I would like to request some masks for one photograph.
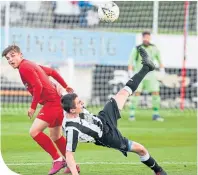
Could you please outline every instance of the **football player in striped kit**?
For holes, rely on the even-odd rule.
[[[67,165],[71,171],[73,175],[79,175],[78,171],[76,167],[76,163],[74,157],[74,152],[76,151],[77,145],[79,141],[88,142],[93,142],[97,145],[103,146],[116,149],[122,152],[126,157],[128,152],[132,152],[138,154],[142,163],[143,163],[153,170],[156,175],[168,175],[157,162],[151,156],[148,152],[146,148],[142,145],[134,141],[132,141],[122,136],[120,132],[117,128],[117,120],[121,118],[119,109],[121,111],[128,97],[134,93],[140,83],[146,75],[149,72],[154,70],[155,66],[149,58],[147,52],[143,48],[139,47],[139,51],[142,57],[142,62],[143,66],[141,70],[137,73],[127,82],[125,87],[119,91],[116,95],[109,100],[104,107],[98,114],[97,116],[92,114],[87,111],[84,112],[84,116],[79,116],[84,110],[84,103],[80,99],[75,93],[64,95],[61,100],[62,106],[65,112],[65,115],[62,126],[67,139],[66,154],[66,159]]]

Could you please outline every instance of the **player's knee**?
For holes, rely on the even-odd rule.
[[[38,133],[40,132],[33,128],[30,128],[29,133],[32,138],[36,137],[36,135],[40,134]]]
[[[138,154],[141,156],[144,156],[147,152],[147,151],[144,146],[140,145],[138,150]]]
[[[134,152],[138,154],[140,156],[144,156],[147,152],[146,148],[142,145],[136,142],[133,142],[130,147],[132,152]]]
[[[61,138],[55,135],[50,135],[51,140],[54,141],[59,140],[57,139]]]
[[[54,141],[58,140],[61,136],[61,134],[59,133],[53,134],[55,133],[50,133],[50,137],[52,141]]]

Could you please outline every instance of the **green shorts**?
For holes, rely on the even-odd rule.
[[[139,85],[136,91],[136,92],[140,92],[145,91],[149,93],[154,92],[159,92],[160,90],[160,86],[159,82],[155,76],[150,76],[149,79],[144,79]]]

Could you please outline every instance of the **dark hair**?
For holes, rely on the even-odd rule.
[[[70,109],[74,109],[76,107],[74,102],[75,98],[76,100],[77,94],[73,93],[72,94],[68,94],[63,96],[61,99],[61,103],[62,107],[66,112],[70,113]]]
[[[149,35],[151,35],[151,32],[149,31],[144,31],[143,33],[142,31],[142,36]]]
[[[10,51],[14,51],[18,53],[22,52],[21,51],[19,47],[15,45],[11,45],[9,46],[3,50],[2,55],[2,57],[6,56]]]

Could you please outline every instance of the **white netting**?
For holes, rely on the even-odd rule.
[[[1,6],[1,29],[2,45],[1,52],[4,48],[6,43],[12,44],[14,43],[20,46],[26,58],[42,64],[57,68],[63,76],[74,88],[85,101],[88,105],[93,106],[104,104],[107,99],[119,89],[123,86],[127,78],[127,69],[128,59],[132,48],[141,42],[141,32],[144,30],[154,31],[153,40],[160,50],[167,75],[163,78],[159,76],[160,86],[161,106],[165,108],[179,108],[180,103],[181,72],[183,56],[184,2],[158,2],[158,5],[151,1],[117,1],[116,3],[120,9],[120,17],[116,22],[112,23],[99,22],[97,14],[98,2],[70,1],[15,1],[9,3],[9,9],[5,2],[0,2]],[[188,33],[187,52],[187,71],[185,103],[185,108],[195,109],[197,100],[197,70],[193,60],[196,60],[196,47],[197,43],[196,39],[197,29],[197,1],[189,3]],[[1,60],[1,100],[3,107],[2,109],[8,108],[12,110],[26,109],[31,98],[25,91],[17,72],[9,68],[5,60]],[[150,107],[151,99],[147,93],[143,93],[140,102],[142,106]],[[74,61],[74,70],[68,74],[68,58]],[[6,26],[6,20],[9,20],[9,26]],[[6,32],[10,32],[7,39]]]

